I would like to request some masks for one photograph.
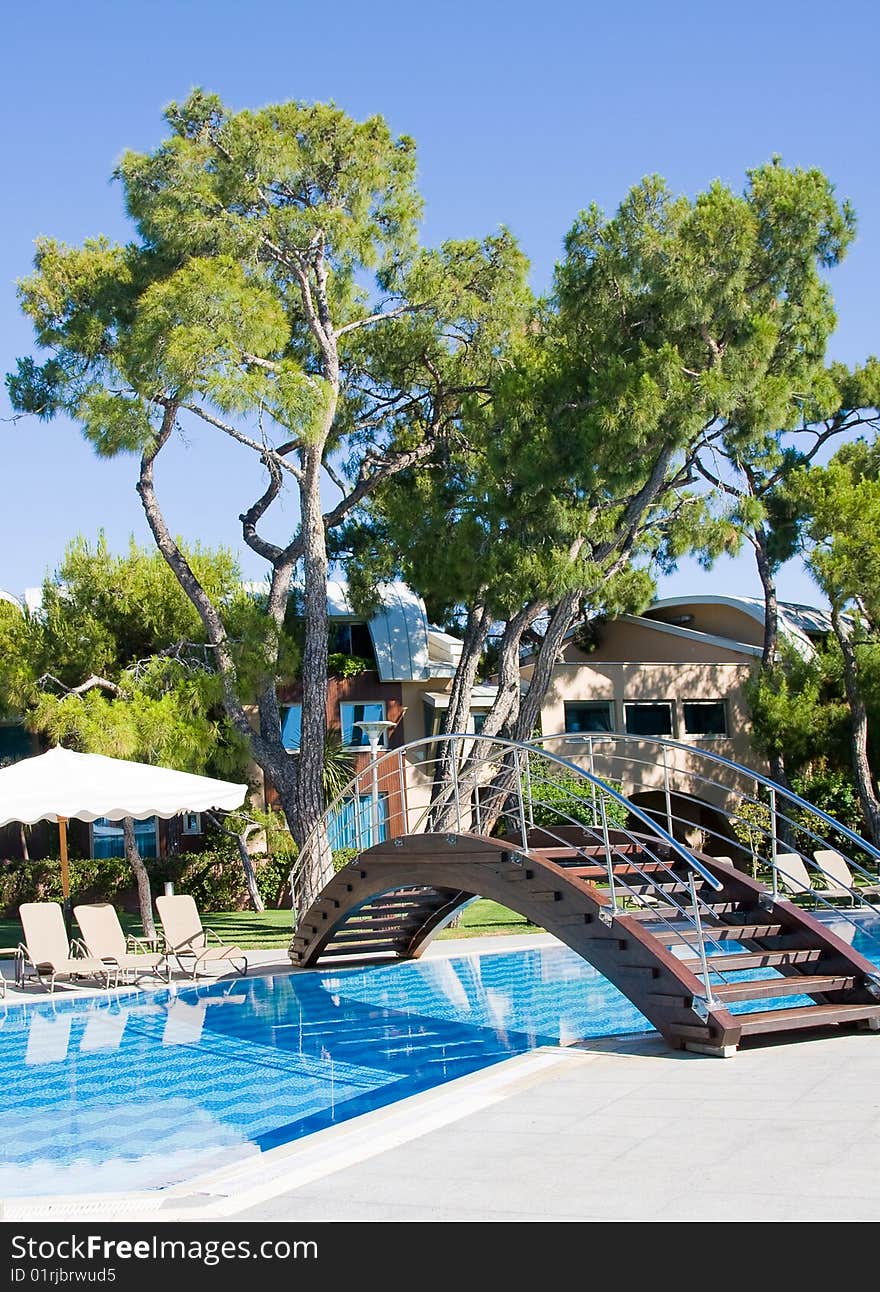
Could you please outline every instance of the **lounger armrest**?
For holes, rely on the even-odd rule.
[[[203,930],[206,940],[206,944],[212,939],[215,944],[222,946],[226,944],[222,938],[211,928],[203,926]]]
[[[157,934],[153,937],[142,937],[128,933],[127,938],[127,949],[131,951],[141,953],[161,951],[165,941],[162,935]]]
[[[81,940],[75,938],[70,941],[70,953],[72,959],[81,958],[92,958],[85,943]]]

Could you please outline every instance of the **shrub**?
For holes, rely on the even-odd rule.
[[[20,904],[32,901],[62,901],[60,858],[47,858],[38,861],[10,860],[0,862],[0,914],[5,918],[16,918]],[[134,886],[134,880],[128,863],[122,858],[100,859],[69,859],[70,891],[76,900],[89,902],[106,901],[121,904],[127,889]]]
[[[334,872],[337,872],[353,861],[359,855],[357,848],[342,848],[334,851],[332,855]]]
[[[565,770],[551,771],[533,759],[531,775],[534,820],[536,825],[552,827],[563,823],[569,819],[590,826],[594,825],[594,793],[592,783],[586,778]],[[626,807],[610,797],[605,795],[605,813],[608,826],[625,826],[629,816]],[[595,792],[595,822],[600,824],[599,807],[601,791],[597,788]],[[608,782],[610,787],[620,793],[620,784]]]

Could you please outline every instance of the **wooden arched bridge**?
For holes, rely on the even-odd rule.
[[[880,977],[876,964],[852,948],[846,929],[858,927],[854,916],[874,898],[868,881],[880,855],[871,845],[820,811],[755,772],[709,754],[696,771],[691,747],[605,736],[608,780],[596,773],[596,748],[566,759],[548,747],[464,735],[411,745],[382,755],[354,780],[307,842],[292,874],[296,923],[289,956],[298,967],[417,957],[440,927],[477,896],[494,899],[560,939],[616,986],[674,1047],[727,1056],[751,1038],[844,1027],[880,1028]],[[802,882],[801,864],[824,850],[839,856],[845,839],[853,883]],[[352,861],[333,871],[331,831],[343,822],[357,843]],[[762,862],[763,878],[754,878],[743,865],[733,818],[748,820],[749,856]],[[660,805],[649,812],[616,786],[652,786]],[[819,904],[836,913],[833,924],[817,917]],[[712,827],[694,825],[708,807]]]

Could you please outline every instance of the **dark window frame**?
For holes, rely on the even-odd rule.
[[[717,698],[709,700],[682,700],[682,721],[684,734],[706,738],[722,739],[729,736],[728,708],[726,700]],[[688,721],[688,709],[702,709],[706,710],[711,708],[720,711],[722,718],[722,730],[694,730],[690,728]]]
[[[602,734],[614,731],[614,700],[579,700],[577,701],[564,701],[564,730],[566,734],[575,735]],[[569,725],[569,713],[576,709],[597,711],[604,710],[607,715],[608,726],[591,728],[573,727]]]
[[[675,728],[674,700],[632,700],[624,701],[624,730],[627,735],[646,738],[674,738]],[[636,710],[644,711],[648,709],[656,710],[665,709],[669,718],[669,729],[660,731],[630,730],[629,717],[630,713]]]

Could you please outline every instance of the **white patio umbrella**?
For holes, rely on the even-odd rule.
[[[59,823],[62,892],[67,906],[69,899],[69,877],[66,828],[69,818],[92,822],[100,818],[118,821],[126,817],[143,820],[156,816],[167,819],[182,813],[218,809],[233,810],[243,804],[249,786],[161,767],[94,754],[82,754],[59,746],[45,753],[18,762],[0,770],[0,827],[15,822],[30,824],[42,820]]]

